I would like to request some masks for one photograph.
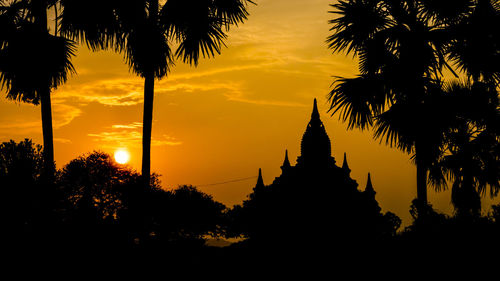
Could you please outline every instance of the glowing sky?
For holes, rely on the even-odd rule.
[[[178,62],[168,77],[156,83],[152,146],[152,170],[159,173],[164,187],[174,187],[180,184],[192,184],[229,206],[239,203],[250,193],[256,179],[220,185],[202,185],[255,176],[262,167],[265,184],[270,184],[278,174],[287,148],[293,166],[300,151],[300,140],[310,116],[313,98],[317,97],[321,116],[331,140],[333,156],[341,163],[344,152],[347,152],[351,175],[364,190],[368,171],[371,173],[378,200],[383,210],[395,212],[408,224],[410,219],[408,211],[411,201],[416,195],[415,170],[407,155],[373,140],[371,132],[346,131],[346,126],[327,114],[326,96],[335,76],[351,76],[357,73],[356,61],[341,54],[332,54],[324,42],[329,34],[330,0],[257,0],[258,5],[250,7],[250,17],[246,23],[230,31],[226,49],[217,58],[201,60],[197,69]],[[143,81],[130,72],[120,55],[109,52],[92,53],[82,46],[73,62],[78,74],[53,93],[53,118],[56,162],[59,168],[75,157],[93,150],[101,150],[113,154],[118,148],[126,148],[131,152],[130,166],[140,170],[141,152]],[[12,102],[2,98],[0,104],[0,140],[31,138],[38,143],[42,143],[40,113],[40,107]],[[429,199],[436,209],[448,212],[452,211],[449,193],[430,192]]]

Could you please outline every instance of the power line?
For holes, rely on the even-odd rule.
[[[229,183],[238,182],[247,180],[256,178],[259,176],[251,176],[253,177],[248,177],[236,179],[221,182],[205,184],[197,185],[193,185],[196,186],[208,186],[219,185]]]

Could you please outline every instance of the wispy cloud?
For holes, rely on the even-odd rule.
[[[58,142],[60,143],[67,144],[72,143],[72,141],[68,139],[62,138],[54,138],[54,142]]]
[[[142,122],[134,122],[130,124],[119,124],[110,126],[111,131],[107,131],[99,133],[91,133],[87,135],[91,137],[96,141],[102,143],[106,147],[114,147],[118,146],[133,147],[140,147],[142,144],[142,134],[138,129],[142,128]],[[183,143],[174,137],[165,134],[160,137],[152,137],[151,144],[153,146],[161,146],[166,145],[173,146],[180,145]]]
[[[0,136],[4,137],[5,136],[12,137],[32,135],[36,133],[42,133],[42,124],[39,114],[33,115],[31,111],[30,114],[26,114],[20,117],[21,114],[16,114],[10,118],[8,122],[4,122],[0,124]],[[61,103],[56,101],[52,103],[52,114],[53,112],[52,124],[54,129],[58,129],[69,124],[77,117],[81,115],[82,110],[75,106]],[[40,110],[39,106],[35,109]]]
[[[125,125],[112,125],[112,128],[115,129],[131,129],[142,128],[143,124],[142,122],[133,122],[133,123]]]
[[[245,95],[240,92],[234,92],[225,94],[228,100],[233,101],[253,104],[260,105],[279,106],[290,107],[306,107],[307,105],[301,103],[295,102],[291,102],[275,100],[259,99],[252,99],[245,97]]]
[[[80,102],[86,103],[95,102],[105,105],[116,106],[129,106],[138,104],[143,102],[143,88],[142,81],[139,79],[124,77],[126,78],[121,78],[100,80],[92,82],[64,87],[55,95],[54,99],[63,101],[71,99],[76,99]]]

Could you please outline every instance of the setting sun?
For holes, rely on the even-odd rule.
[[[120,150],[115,151],[114,156],[116,162],[120,164],[125,164],[129,161],[130,157],[130,153],[126,150],[122,149],[118,149]]]

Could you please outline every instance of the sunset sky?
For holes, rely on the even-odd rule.
[[[161,174],[162,185],[167,189],[182,184],[193,184],[228,206],[241,203],[251,191],[257,179],[219,185],[209,184],[256,176],[261,167],[265,184],[270,184],[279,173],[286,148],[293,166],[300,151],[300,140],[309,120],[314,98],[317,98],[321,116],[331,140],[333,155],[341,165],[343,153],[347,152],[352,177],[364,188],[370,171],[379,203],[384,211],[392,211],[402,218],[406,225],[410,222],[409,207],[416,194],[415,169],[407,155],[374,140],[370,131],[346,131],[346,125],[328,114],[326,97],[335,76],[354,76],[357,72],[357,61],[342,54],[332,54],[324,41],[330,33],[328,21],[333,15],[328,13],[332,0],[256,0],[258,5],[249,7],[250,15],[247,22],[231,30],[221,55],[214,58],[201,60],[197,68],[177,62],[168,77],[156,83],[152,140],[152,171]],[[140,171],[141,159],[142,109],[143,81],[130,72],[121,55],[110,52],[92,53],[82,45],[73,61],[77,72],[67,83],[52,93],[53,117],[56,162],[59,169],[77,156],[97,149],[113,154],[118,149],[128,150],[132,156],[128,165]],[[32,139],[37,143],[42,143],[40,107],[18,103],[1,98],[0,106],[0,141]],[[429,199],[438,210],[451,213],[450,194],[430,192]],[[490,200],[483,201],[487,208]]]

